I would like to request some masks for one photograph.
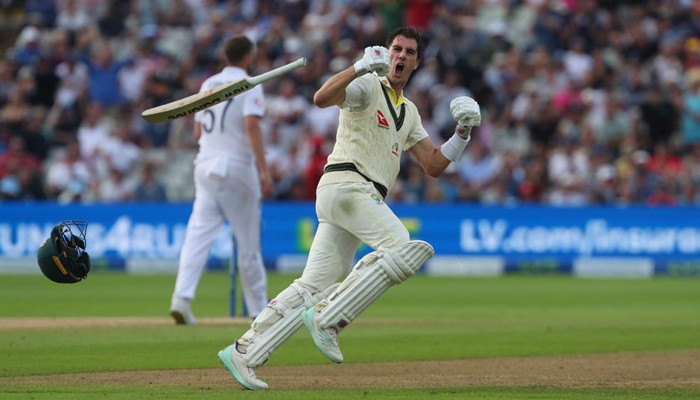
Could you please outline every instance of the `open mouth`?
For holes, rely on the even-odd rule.
[[[395,73],[400,74],[401,74],[404,69],[404,65],[401,63],[397,63],[395,67]]]

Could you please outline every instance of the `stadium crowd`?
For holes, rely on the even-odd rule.
[[[457,95],[471,95],[481,104],[483,119],[464,155],[439,179],[427,177],[406,153],[401,177],[388,198],[390,202],[468,202],[488,204],[538,203],[557,205],[609,204],[700,205],[700,2],[689,0],[440,0],[231,0],[26,0],[0,3],[2,20],[19,19],[16,35],[0,58],[0,195],[5,200],[55,199],[62,202],[183,201],[193,197],[192,162],[196,150],[191,117],[151,125],[139,116],[143,110],[196,92],[204,79],[221,69],[220,42],[232,34],[245,33],[257,44],[253,75],[305,56],[308,66],[265,84],[267,109],[263,124],[268,157],[275,179],[275,200],[311,200],[335,134],[338,108],[318,109],[310,99],[326,78],[359,58],[365,46],[383,42],[386,32],[400,25],[413,25],[423,33],[427,44],[424,59],[406,89],[406,96],[416,103],[434,143],[441,144],[454,130],[448,102]]]

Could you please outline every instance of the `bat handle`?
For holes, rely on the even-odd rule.
[[[285,74],[293,70],[306,65],[306,58],[302,57],[293,62],[287,64],[274,69],[251,78],[249,80],[251,84],[256,85],[260,84],[277,77]]]

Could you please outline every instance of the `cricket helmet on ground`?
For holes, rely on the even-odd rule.
[[[43,242],[37,253],[37,260],[42,273],[52,281],[60,283],[76,283],[86,278],[90,269],[90,260],[86,248],[86,236],[87,222],[70,220],[61,222],[52,229],[50,237]]]

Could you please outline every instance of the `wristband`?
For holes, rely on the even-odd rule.
[[[362,59],[354,63],[354,69],[357,76],[358,77],[359,77],[369,72],[369,70],[365,67]]]
[[[441,152],[445,158],[453,162],[457,162],[459,158],[467,146],[471,138],[469,135],[466,140],[461,138],[455,132],[440,148]]]

